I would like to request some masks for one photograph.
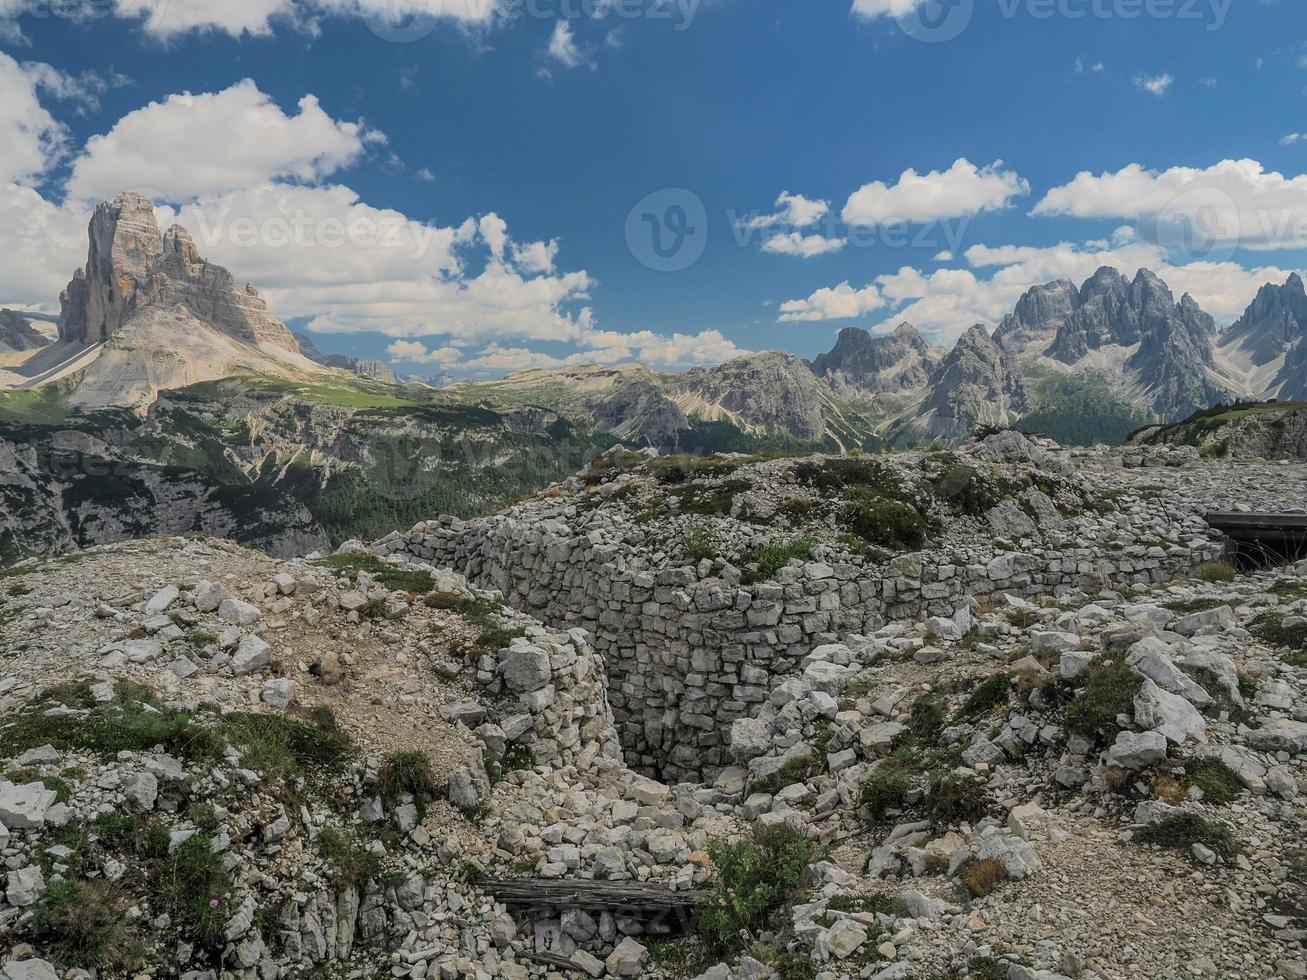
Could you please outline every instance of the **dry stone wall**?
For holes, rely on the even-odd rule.
[[[1065,589],[1098,590],[1109,583],[1147,584],[1186,574],[1221,552],[1196,514],[1176,518],[1172,529],[1183,543],[1068,547],[1034,553],[979,547],[956,547],[899,556],[883,565],[866,566],[830,560],[783,568],[771,582],[743,586],[700,566],[649,567],[649,554],[626,541],[630,526],[616,521],[606,525],[561,500],[540,500],[505,515],[467,522],[445,516],[381,540],[373,550],[459,570],[478,586],[500,590],[508,603],[560,628],[584,627],[607,666],[610,698],[628,765],[667,780],[702,780],[729,765],[730,728],[735,720],[756,714],[779,678],[792,674],[814,646],[877,629],[888,620],[930,616],[955,617],[974,598],[1001,591],[1029,597],[1052,596]]]

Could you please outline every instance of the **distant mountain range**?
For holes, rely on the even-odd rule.
[[[809,362],[787,353],[765,352],[674,375],[635,365],[521,372],[500,380],[436,387],[399,381],[384,363],[324,354],[273,316],[258,293],[202,257],[182,227],[160,231],[149,199],[127,193],[98,207],[90,221],[88,259],[63,292],[58,327],[9,310],[0,311],[0,454],[14,462],[0,477],[0,562],[18,555],[163,530],[211,530],[285,552],[403,526],[439,510],[469,514],[499,506],[584,464],[591,455],[619,442],[671,451],[847,450],[966,439],[979,425],[1020,425],[1071,443],[1116,442],[1147,422],[1167,422],[1225,400],[1307,399],[1307,291],[1300,276],[1263,287],[1239,321],[1223,332],[1188,294],[1178,300],[1156,274],[1103,268],[1082,285],[1062,280],[1030,288],[994,332],[976,324],[948,351],[934,347],[908,323],[880,336],[852,326],[840,332],[833,349]],[[111,468],[110,478],[48,466],[53,450],[70,446]]]

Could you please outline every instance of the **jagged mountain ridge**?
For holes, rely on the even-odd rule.
[[[1253,386],[1263,385],[1281,399],[1307,399],[1307,289],[1301,276],[1294,272],[1283,285],[1266,284],[1260,291],[1242,317],[1220,337],[1220,351],[1249,377]]]
[[[874,398],[923,388],[929,381],[932,373],[945,358],[945,352],[929,345],[912,324],[902,323],[889,335],[875,336],[859,328],[846,328],[840,331],[835,347],[828,353],[816,357],[811,364],[814,374],[823,379],[835,392],[854,397]]]
[[[1229,386],[1220,379],[1215,359],[1216,323],[1187,293],[1177,303],[1169,287],[1150,270],[1140,269],[1132,281],[1113,268],[1103,267],[1078,288],[1067,279],[1034,287],[1021,297],[1014,312],[1003,320],[995,334],[996,343],[1019,360],[1025,370],[1044,370],[1060,376],[1092,371],[1112,379],[1122,401],[1161,419],[1181,417],[1231,394]]]
[[[10,309],[0,309],[0,352],[22,352],[38,349],[49,343],[49,339],[36,329],[28,318]]]
[[[963,439],[979,424],[1011,425],[1035,413],[1049,426],[1050,376],[1073,386],[1086,376],[1105,377],[1109,401],[1147,418],[1169,421],[1226,398],[1292,395],[1307,385],[1307,293],[1300,277],[1263,289],[1241,321],[1224,334],[1188,294],[1177,302],[1166,283],[1146,269],[1131,278],[1105,267],[1078,287],[1066,279],[1030,288],[993,334],[977,324],[949,352],[933,347],[907,322],[884,336],[846,327],[831,350],[809,362],[783,352],[763,352],[679,374],[660,374],[640,365],[523,372],[498,381],[453,386],[445,392],[449,404],[478,406],[541,429],[563,420],[574,429],[664,451],[808,447],[839,450],[922,439]],[[88,229],[88,259],[62,293],[58,342],[15,369],[36,382],[69,378],[73,410],[127,407],[143,412],[162,392],[243,373],[306,382],[345,370],[358,381],[394,385],[398,379],[384,363],[322,354],[307,336],[295,336],[271,314],[253,286],[239,286],[227,270],[203,260],[186,230],[175,226],[161,233],[149,200],[126,193],[97,207]]]
[[[312,338],[302,332],[295,331],[291,333],[301,354],[318,364],[351,372],[360,376],[387,384],[399,384],[399,378],[383,361],[372,359],[360,359],[340,354],[325,354],[318,349]]]

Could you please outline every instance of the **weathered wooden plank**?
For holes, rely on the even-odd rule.
[[[1206,515],[1206,520],[1211,526],[1223,530],[1261,529],[1288,532],[1307,532],[1307,514],[1259,513],[1232,513],[1214,512]]]
[[[703,893],[692,891],[673,891],[664,885],[651,883],[575,880],[519,879],[488,880],[482,889],[504,904],[511,906],[578,908],[588,911],[623,910],[650,912],[692,910],[702,906],[704,899]]]

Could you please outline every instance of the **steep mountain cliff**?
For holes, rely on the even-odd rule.
[[[904,322],[888,335],[874,336],[861,328],[847,328],[840,331],[835,347],[828,353],[819,356],[812,361],[812,371],[825,381],[837,395],[852,398],[872,398],[922,389],[928,382],[930,375],[944,357],[943,352],[931,347],[913,326]]]
[[[1030,352],[1042,353],[1047,350],[1062,327],[1071,317],[1078,305],[1078,288],[1069,280],[1060,280],[1031,288],[1019,300],[1013,313],[1005,317],[994,334],[994,340],[1005,350],[1017,356]]]
[[[920,433],[927,438],[959,439],[968,437],[980,425],[1006,426],[1015,422],[1032,407],[1014,358],[998,346],[983,325],[977,324],[965,333],[931,376],[925,398],[895,424],[899,434]]]
[[[1281,286],[1270,284],[1264,285],[1242,318],[1221,335],[1220,341],[1221,351],[1243,375],[1254,394],[1271,395],[1283,399],[1307,399],[1307,289],[1302,278],[1295,273]]]
[[[712,421],[727,419],[745,428],[781,431],[800,439],[819,440],[827,433],[823,405],[829,395],[807,365],[795,355],[781,352],[768,352],[736,359],[714,368],[694,370],[678,378],[671,387],[674,399],[687,415],[694,415]]]
[[[1071,282],[1059,281],[1032,288],[1021,298],[1013,314],[1004,319],[995,335],[996,342],[1019,361],[1026,374],[1050,374],[1054,376],[1094,376],[1107,381],[1122,405],[1162,419],[1175,419],[1231,395],[1213,354],[1217,335],[1214,320],[1187,294],[1177,304],[1169,287],[1151,271],[1140,269],[1132,281],[1115,269],[1103,267],[1077,290]]]
[[[26,317],[9,309],[0,309],[0,352],[21,352],[33,350],[45,346],[49,343],[49,339],[36,329]]]

